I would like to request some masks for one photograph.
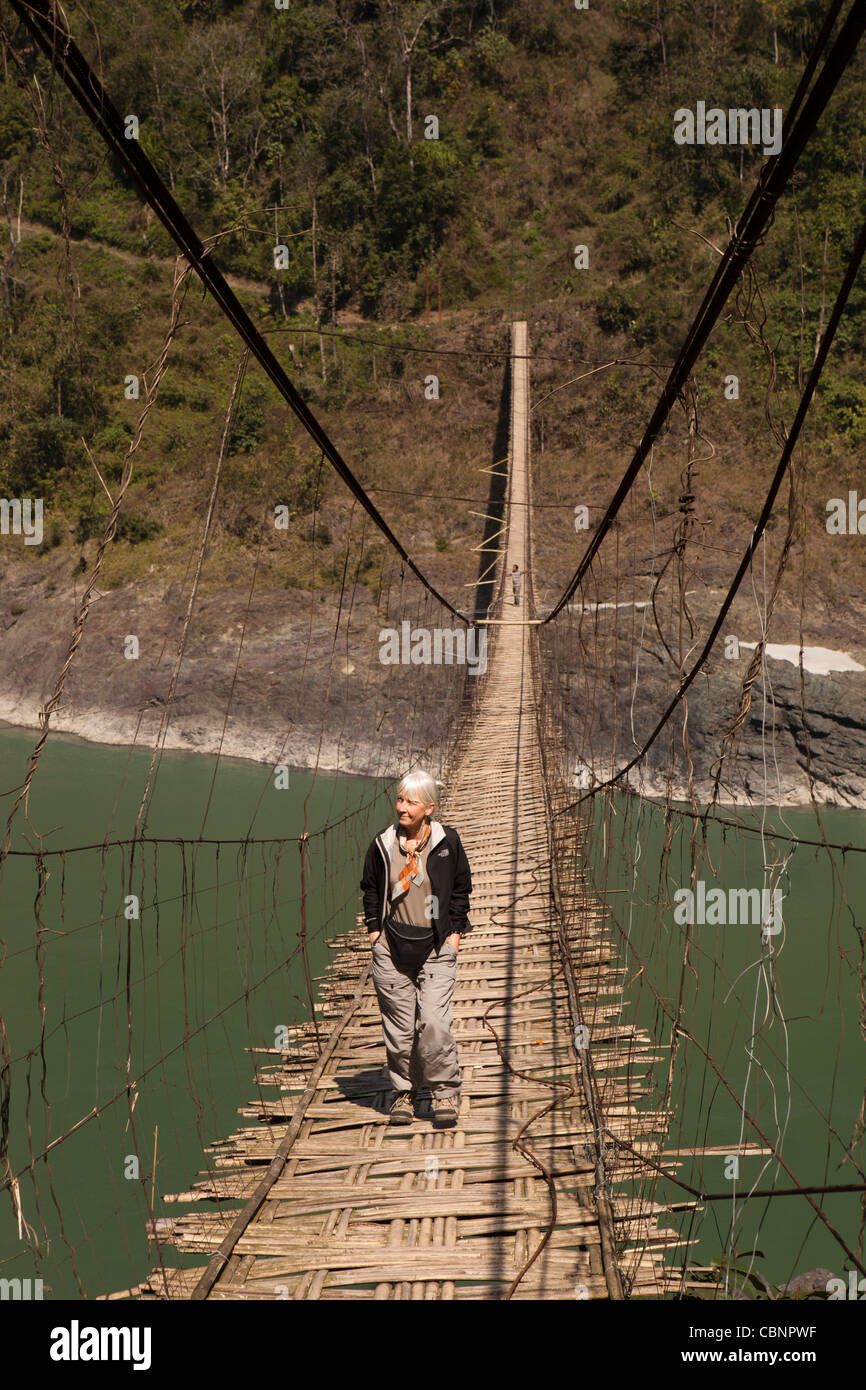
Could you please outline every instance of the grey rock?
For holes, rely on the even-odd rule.
[[[822,1268],[817,1268],[799,1273],[779,1287],[785,1292],[791,1294],[806,1294],[820,1292],[826,1292],[828,1282],[836,1277],[832,1271]]]

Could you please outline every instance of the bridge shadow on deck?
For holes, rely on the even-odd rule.
[[[507,461],[509,442],[510,396],[511,388],[511,364],[508,358],[504,372],[492,455],[490,480],[479,562],[473,619],[476,623],[487,616],[494,597],[498,576],[497,567],[492,565],[493,553],[488,547],[503,541],[502,528],[505,522],[507,502]]]

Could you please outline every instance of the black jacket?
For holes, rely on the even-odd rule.
[[[469,896],[472,890],[470,867],[457,830],[433,820],[431,824],[431,840],[426,865],[431,894],[436,898],[437,914],[431,918],[437,949],[452,932],[466,934],[473,929],[468,920]],[[360,885],[363,893],[365,923],[369,932],[383,930],[389,906],[390,857],[397,845],[397,827],[393,824],[374,838],[367,851]]]

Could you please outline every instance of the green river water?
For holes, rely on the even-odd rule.
[[[46,1298],[87,1298],[131,1286],[154,1266],[145,1238],[148,1194],[153,1190],[155,1218],[176,1216],[187,1208],[163,1202],[161,1194],[187,1190],[202,1166],[202,1148],[239,1127],[238,1107],[254,1100],[252,1047],[274,1047],[279,1029],[309,1015],[305,974],[297,947],[300,922],[300,857],[297,844],[267,845],[146,846],[134,869],[132,892],[139,897],[139,920],[127,920],[128,852],[91,850],[45,860],[50,874],[40,906],[43,1031],[34,903],[39,879],[32,859],[9,858],[1,886],[0,1000],[12,1059],[11,1162],[19,1178],[23,1218],[36,1230],[46,1256],[37,1267],[23,1251],[8,1192],[0,1212],[0,1277],[43,1277]],[[145,833],[157,839],[198,839],[210,795],[203,838],[266,840],[308,833],[306,918],[310,974],[320,976],[331,953],[326,942],[355,925],[361,857],[373,833],[389,820],[390,807],[369,779],[291,770],[288,788],[278,788],[268,767],[240,760],[223,760],[214,779],[215,758],[166,752],[159,767]],[[45,848],[83,846],[131,836],[151,754],[53,736],[45,747],[29,801],[29,820],[42,835]],[[0,730],[0,762],[4,790],[19,783],[36,736],[9,728]],[[28,1170],[27,1163],[96,1107],[100,1112]],[[131,1135],[126,1087],[127,1057],[137,1083]],[[15,848],[36,843],[19,818]],[[321,837],[320,827],[342,821],[343,825]]]
[[[0,885],[0,1000],[11,1058],[10,1159],[19,1179],[21,1213],[41,1241],[38,1265],[19,1238],[16,1211],[6,1191],[0,1206],[0,1277],[43,1277],[46,1298],[89,1298],[136,1284],[155,1264],[145,1236],[148,1192],[157,1220],[189,1209],[164,1202],[163,1195],[187,1190],[202,1166],[202,1149],[238,1127],[237,1107],[254,1099],[252,1048],[273,1047],[280,1028],[310,1014],[300,953],[300,854],[294,844],[163,845],[140,848],[129,879],[128,851],[90,849],[44,860],[50,875],[38,900],[39,869],[33,858],[9,858]],[[801,844],[787,866],[784,944],[776,960],[792,1080],[783,1154],[800,1184],[857,1182],[854,1164],[839,1167],[840,1145],[828,1137],[828,1117],[848,1142],[864,1090],[864,1042],[858,1026],[858,979],[866,866],[860,854],[825,856]],[[320,975],[331,952],[326,943],[355,924],[361,860],[369,839],[390,817],[390,805],[369,779],[291,771],[289,789],[277,789],[270,769],[247,762],[212,757],[171,752],[161,759],[146,828],[151,838],[271,841],[308,832],[306,920],[310,973]],[[687,880],[687,828],[678,830],[664,884],[658,884],[662,819],[652,808],[636,819],[621,800],[608,837],[594,836],[591,873],[610,894],[629,979],[645,964],[624,1013],[665,1041],[679,986],[682,934],[672,927],[667,897]],[[762,1019],[766,998],[756,970],[755,933],[746,927],[695,927],[694,965],[685,987],[683,1021],[717,1063],[735,1093],[744,1093],[774,1143],[788,1108],[781,1024],[762,1032],[750,1076],[746,1048],[754,999]],[[96,845],[132,834],[150,753],[53,736],[46,745],[29,802],[29,819],[48,849]],[[757,1242],[766,1255],[756,1266],[772,1281],[820,1264],[841,1274],[844,1254],[801,1196],[753,1203],[735,1243],[742,1252]],[[716,1074],[690,1050],[685,1080],[674,1084],[675,1111],[666,1147],[738,1145],[740,1110]],[[760,838],[714,829],[709,842],[720,884],[761,884]],[[36,735],[0,728],[2,789],[19,784]],[[706,1262],[724,1246],[732,1203],[712,1203],[695,1229],[697,1258]],[[859,1198],[841,1195],[815,1198],[851,1247],[858,1247]],[[731,1189],[721,1157],[686,1161],[680,1175],[704,1192]],[[834,810],[824,815],[828,837],[844,843],[866,844],[864,815]],[[791,810],[785,820],[797,836],[816,838],[812,813]],[[737,1189],[750,1186],[765,1159],[744,1157]],[[36,841],[19,815],[15,848],[35,847]],[[124,916],[130,891],[139,898],[139,917]],[[662,1184],[656,1196],[681,1200],[686,1195]],[[131,1126],[126,1075],[136,1081]],[[52,1148],[52,1141],[81,1122],[73,1134]],[[772,1162],[759,1185],[773,1184]],[[776,1185],[794,1185],[781,1170]]]
[[[866,1044],[862,1035],[860,985],[866,893],[866,855],[797,844],[789,854],[781,884],[781,923],[771,920],[774,974],[762,962],[762,925],[729,920],[730,891],[763,886],[764,851],[761,836],[738,828],[709,826],[706,855],[698,859],[696,878],[725,893],[725,922],[710,924],[711,912],[693,926],[688,965],[683,969],[684,927],[674,922],[675,890],[689,886],[692,820],[675,816],[670,858],[662,870],[663,812],[656,806],[619,796],[604,839],[600,811],[592,840],[591,877],[598,889],[608,889],[614,929],[628,984],[623,1018],[645,1026],[655,1041],[671,1042],[671,1020],[682,997],[681,1022],[693,1040],[680,1043],[666,1149],[724,1147],[725,1154],[685,1158],[677,1176],[701,1193],[732,1193],[732,1200],[710,1202],[693,1228],[683,1218],[678,1228],[697,1240],[695,1259],[706,1265],[730,1243],[738,1252],[762,1251],[751,1267],[775,1284],[798,1272],[823,1267],[840,1276],[850,1265],[842,1248],[802,1195],[752,1200],[728,1241],[734,1214],[733,1196],[756,1189],[846,1185],[864,1182],[853,1162],[840,1163],[855,1129],[866,1086]],[[855,1255],[860,1249],[860,1194],[828,1194],[813,1197]],[[825,809],[821,814],[826,840],[847,846],[866,846],[866,816],[857,810]],[[813,811],[766,809],[765,827],[806,840],[821,839]],[[780,1149],[790,1174],[771,1156],[742,1154],[736,1176],[728,1158],[741,1143],[766,1148],[767,1142]],[[761,826],[762,814],[721,808],[718,814],[743,826]],[[656,1200],[687,1201],[690,1194],[661,1179]],[[738,1099],[744,1098],[764,1137],[742,1120]],[[866,1166],[862,1137],[850,1149],[861,1170]],[[770,863],[793,847],[770,841]]]

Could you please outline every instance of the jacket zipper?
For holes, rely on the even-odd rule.
[[[380,933],[384,931],[384,926],[387,908],[388,892],[388,884],[389,862],[378,834],[376,837],[376,843],[384,862],[385,868],[385,872],[384,891],[382,897],[382,903],[380,927]]]

